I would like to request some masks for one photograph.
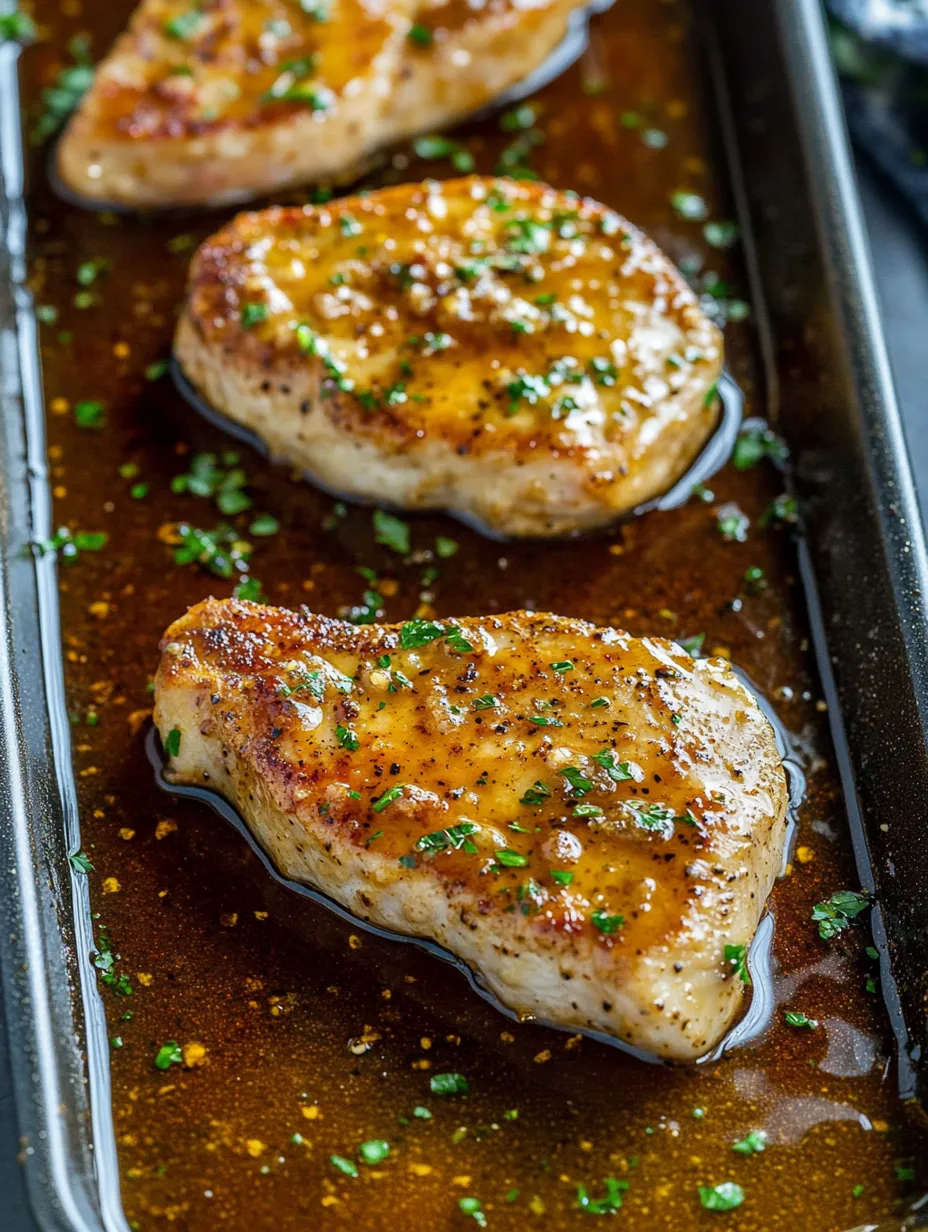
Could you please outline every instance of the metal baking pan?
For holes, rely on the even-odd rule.
[[[880,952],[883,989],[897,1037],[899,1082],[903,1096],[926,1095],[928,1035],[928,744],[928,559],[887,364],[848,148],[817,0],[706,0],[700,5],[729,173],[744,235],[764,365],[766,409],[790,442],[806,531],[798,550],[823,687],[828,700],[861,882],[875,891],[874,931]],[[0,46],[0,395],[3,415],[0,478],[0,711],[0,963],[27,1184],[36,1216],[46,1232],[125,1232],[110,1106],[108,1042],[103,1010],[90,961],[92,926],[86,878],[72,874],[68,858],[80,845],[63,685],[54,564],[30,548],[51,532],[35,320],[25,285],[25,213],[15,48]]]

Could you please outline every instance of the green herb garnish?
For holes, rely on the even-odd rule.
[[[865,894],[849,891],[838,891],[828,900],[814,906],[811,918],[818,923],[819,936],[824,940],[831,940],[840,932],[846,930],[856,918],[870,906],[870,898]]]
[[[599,908],[593,910],[590,915],[590,919],[595,928],[600,932],[607,935],[615,934],[624,924],[624,916],[620,914],[610,915],[606,910]]]
[[[704,1209],[712,1211],[723,1212],[735,1209],[744,1202],[744,1192],[740,1185],[733,1182],[724,1182],[711,1187],[700,1186],[698,1190],[701,1203]]]
[[[378,798],[372,802],[372,807],[373,811],[378,813],[382,812],[392,803],[399,798],[403,796],[405,788],[404,784],[398,784],[389,788]]]
[[[627,781],[633,778],[628,762],[617,762],[615,753],[611,750],[605,748],[593,755],[592,759],[603,768],[614,782],[620,782]]]
[[[416,849],[420,851],[436,852],[448,849],[462,849],[471,854],[475,854],[477,850],[476,846],[468,840],[468,836],[479,831],[481,827],[474,823],[465,822],[421,836],[416,842]]]
[[[809,1017],[802,1011],[784,1011],[784,1019],[786,1024],[793,1027],[814,1030],[819,1026],[818,1021]]]
[[[495,852],[496,861],[499,865],[510,868],[523,867],[527,866],[529,862],[528,856],[507,848]]]
[[[360,1144],[358,1151],[359,1158],[366,1164],[374,1166],[383,1162],[389,1157],[391,1149],[390,1144],[385,1140],[372,1139]]]
[[[469,1093],[469,1084],[466,1077],[458,1073],[442,1073],[432,1075],[430,1079],[430,1089],[435,1095],[448,1096],[465,1094]]]
[[[749,1155],[763,1152],[766,1146],[767,1134],[761,1130],[750,1130],[744,1138],[733,1143],[732,1148],[734,1152],[744,1155]]]
[[[398,554],[404,556],[408,555],[410,551],[410,529],[408,524],[398,517],[382,509],[375,509],[372,519],[375,541],[389,548]]]
[[[551,797],[551,791],[541,780],[536,780],[533,786],[524,793],[520,799],[520,804],[527,806],[535,806],[542,805],[546,799]]]
[[[747,963],[747,946],[743,944],[727,944],[724,949],[724,961],[732,967],[733,973],[739,977],[744,985],[750,986],[752,982]]]
[[[180,1047],[175,1040],[170,1040],[161,1045],[154,1058],[154,1066],[161,1070],[167,1070],[173,1065],[183,1063],[183,1055]]]
[[[629,1182],[611,1177],[606,1177],[603,1182],[605,1193],[602,1197],[593,1197],[583,1185],[577,1185],[577,1198],[576,1205],[582,1211],[590,1215],[599,1216],[611,1215],[617,1213],[623,1204],[623,1194],[629,1187]]]

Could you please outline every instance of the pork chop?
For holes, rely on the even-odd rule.
[[[69,190],[89,200],[143,208],[176,205],[211,205],[244,200],[304,182],[352,179],[375,150],[388,143],[459,120],[527,77],[564,37],[571,13],[582,0],[492,0],[479,6],[456,0],[242,0],[143,0],[123,34],[97,69],[94,83],[67,127],[58,151],[58,173]]]
[[[219,412],[257,432],[273,454],[347,497],[415,509],[444,508],[499,535],[548,536],[598,527],[663,493],[687,470],[716,424],[722,338],[670,260],[636,228],[605,206],[543,185],[470,177],[458,180],[398,186],[316,207],[280,208],[240,215],[203,245],[192,263],[188,293],[175,338],[175,355],[194,389]]]
[[[438,942],[469,965],[498,999],[519,1014],[566,1027],[600,1032],[663,1058],[692,1062],[719,1043],[743,1003],[746,954],[783,857],[787,790],[774,735],[756,700],[722,659],[693,660],[675,644],[549,615],[518,612],[492,617],[359,628],[333,619],[242,602],[206,600],[173,624],[165,634],[155,688],[155,721],[167,752],[169,781],[212,788],[231,801],[284,876],[316,887],[374,925]]]

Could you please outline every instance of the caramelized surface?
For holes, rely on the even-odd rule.
[[[535,71],[565,35],[576,0],[543,0],[526,5],[500,0],[473,6],[447,4],[427,5],[423,25],[417,0],[201,0],[144,0],[98,70],[95,81],[66,130],[57,155],[58,172],[69,189],[83,199],[140,208],[223,203],[314,180],[350,178],[382,145],[466,116]]]
[[[411,560],[375,542],[370,510],[346,510],[240,448],[254,509],[231,519],[247,539],[253,511],[274,513],[282,532],[253,542],[251,570],[271,602],[337,615],[362,606],[374,572],[382,620],[491,614],[527,607],[684,639],[705,633],[705,649],[739,661],[795,734],[810,777],[789,875],[774,889],[773,1019],[759,1040],[693,1072],[648,1066],[603,1045],[505,1019],[470,990],[459,973],[407,944],[382,941],[273,883],[239,837],[201,805],[157,791],[143,745],[158,638],[188,603],[230,594],[235,583],[174,562],[168,540],[182,521],[209,530],[225,518],[210,499],[170,489],[197,451],[235,447],[179,401],[168,384],[144,379],[145,366],[167,355],[192,249],[227,220],[222,216],[151,222],[95,217],[57,203],[44,186],[41,151],[33,162],[31,282],[38,305],[58,308],[41,332],[57,525],[111,534],[105,547],[60,567],[65,659],[84,847],[93,864],[90,895],[133,996],[102,986],[111,1038],[116,1128],[126,1210],[143,1232],[337,1228],[471,1228],[457,1199],[479,1197],[491,1229],[587,1227],[591,1217],[575,1207],[578,1183],[600,1197],[606,1175],[630,1182],[614,1225],[659,1232],[728,1227],[743,1232],[835,1232],[882,1221],[914,1190],[907,1171],[927,1154],[896,1099],[886,1013],[867,983],[875,977],[865,923],[825,944],[810,917],[815,904],[856,883],[842,801],[807,637],[788,526],[757,524],[782,482],[767,464],[742,472],[730,466],[710,484],[713,496],[580,543],[496,546],[442,518],[411,518]],[[550,184],[591,194],[640,224],[704,289],[712,271],[743,295],[738,253],[711,248],[699,222],[680,218],[669,198],[681,189],[700,194],[712,222],[731,217],[699,90],[699,48],[687,3],[626,0],[597,22],[589,56],[540,96],[533,168]],[[33,101],[67,61],[66,40],[89,26],[99,55],[128,20],[131,4],[88,0],[74,17],[52,0],[36,9],[50,36],[23,56],[24,92]],[[728,355],[756,414],[765,411],[753,378],[751,321],[726,327]],[[492,120],[464,134],[487,175],[514,138]],[[351,1179],[330,1164],[372,1138],[390,1141],[392,1156]],[[745,1203],[729,1215],[702,1209],[697,1187],[731,1180],[744,1187]],[[724,540],[715,512],[735,501],[752,521],[745,543]],[[433,1096],[429,1078],[452,1071],[469,1078],[468,1096]],[[202,1065],[156,1068],[156,1050],[172,1038]],[[384,170],[392,181],[451,171],[447,163],[414,161]],[[80,428],[73,407],[86,398],[106,404],[100,430]],[[752,1129],[767,1131],[766,1150],[749,1157],[731,1149]],[[80,264],[109,261],[89,289],[76,279]],[[786,1025],[785,1009],[819,1020],[816,1031]],[[743,581],[750,566],[763,569],[766,589]]]
[[[309,883],[376,925],[436,940],[468,963],[511,1010],[558,1025],[605,1032],[656,1056],[693,1061],[717,1046],[740,1005],[747,973],[736,975],[729,946],[744,957],[782,861],[786,830],[786,784],[772,728],[725,660],[694,660],[674,644],[542,614],[510,613],[497,617],[365,627],[234,601],[199,604],[166,631],[155,687],[155,721],[170,758],[170,782],[214,788],[230,800],[287,877]]]
[[[208,0],[200,5],[181,0],[144,0],[96,85],[94,117],[101,137],[130,141],[158,139],[168,141],[231,127],[251,127],[277,123],[283,115],[299,115],[309,107],[322,111],[336,104],[349,82],[370,82],[378,59],[408,26],[412,5],[395,0],[343,0],[315,7],[286,0]]]
[[[272,210],[241,215],[197,252],[175,349],[188,377],[210,405],[259,432],[273,453],[320,477],[329,488],[410,508],[448,508],[503,533],[541,536],[600,525],[665,492],[693,460],[717,418],[715,387],[722,365],[721,337],[678,272],[646,236],[609,209],[544,187],[476,178],[405,185],[315,208]]]

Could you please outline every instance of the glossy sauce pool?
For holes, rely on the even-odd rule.
[[[59,569],[73,751],[97,927],[118,957],[102,990],[107,1009],[124,1204],[133,1227],[141,1229],[469,1228],[478,1210],[492,1229],[583,1227],[592,1215],[577,1208],[578,1185],[600,1198],[606,1176],[629,1183],[617,1222],[650,1232],[717,1226],[747,1232],[834,1232],[885,1219],[912,1195],[919,1134],[896,1097],[890,1038],[864,924],[825,944],[810,919],[812,905],[857,882],[797,584],[790,526],[760,517],[783,486],[773,466],[725,470],[687,504],[579,542],[529,545],[495,544],[443,518],[410,518],[414,555],[408,561],[374,542],[369,509],[343,509],[204,423],[149,366],[166,357],[190,252],[227,214],[151,220],[83,212],[52,197],[40,149],[33,154],[31,283],[40,312],[56,523],[76,532],[107,532],[108,543]],[[173,562],[172,527],[181,520],[208,530],[228,520],[246,536],[255,513],[271,513],[281,529],[253,542],[252,571],[270,602],[336,615],[374,585],[391,622],[418,614],[469,615],[529,607],[684,639],[705,633],[705,650],[728,655],[744,668],[792,732],[810,778],[789,870],[773,894],[775,1014],[763,1035],[714,1063],[681,1070],[644,1064],[613,1047],[502,1017],[452,968],[410,945],[375,937],[273,882],[237,834],[200,803],[159,792],[144,748],[159,635],[186,606],[234,583]],[[687,4],[625,0],[595,22],[585,58],[535,99],[542,141],[526,157],[544,180],[597,197],[644,227],[699,283],[739,309],[739,252],[711,246],[683,191],[703,200],[709,222],[726,222],[729,208],[702,93],[698,40]],[[38,2],[36,15],[47,37],[22,58],[25,99],[34,101],[67,61],[67,40],[86,29],[97,57],[127,20],[130,3]],[[171,489],[199,451],[237,451],[254,508],[224,519],[211,500]],[[498,116],[458,132],[485,173],[527,129],[501,132]],[[750,318],[727,325],[730,363],[757,415]],[[424,164],[404,151],[371,175],[370,185],[452,173],[447,159]],[[727,1214],[702,1209],[698,1188],[731,1181],[744,1188],[744,1204]],[[734,501],[752,520],[746,543],[723,539],[716,510]],[[463,1073],[471,1093],[449,1098],[430,1092],[431,1075]],[[375,1165],[357,1161],[360,1143],[386,1140],[390,1156]],[[159,1070],[153,1060],[173,1040],[189,1062]],[[761,1154],[732,1150],[752,1129],[768,1135]],[[786,1025],[785,1008],[819,1020],[815,1031]],[[437,535],[458,543],[454,556],[435,555]],[[332,1165],[332,1155],[356,1162],[356,1178]]]

